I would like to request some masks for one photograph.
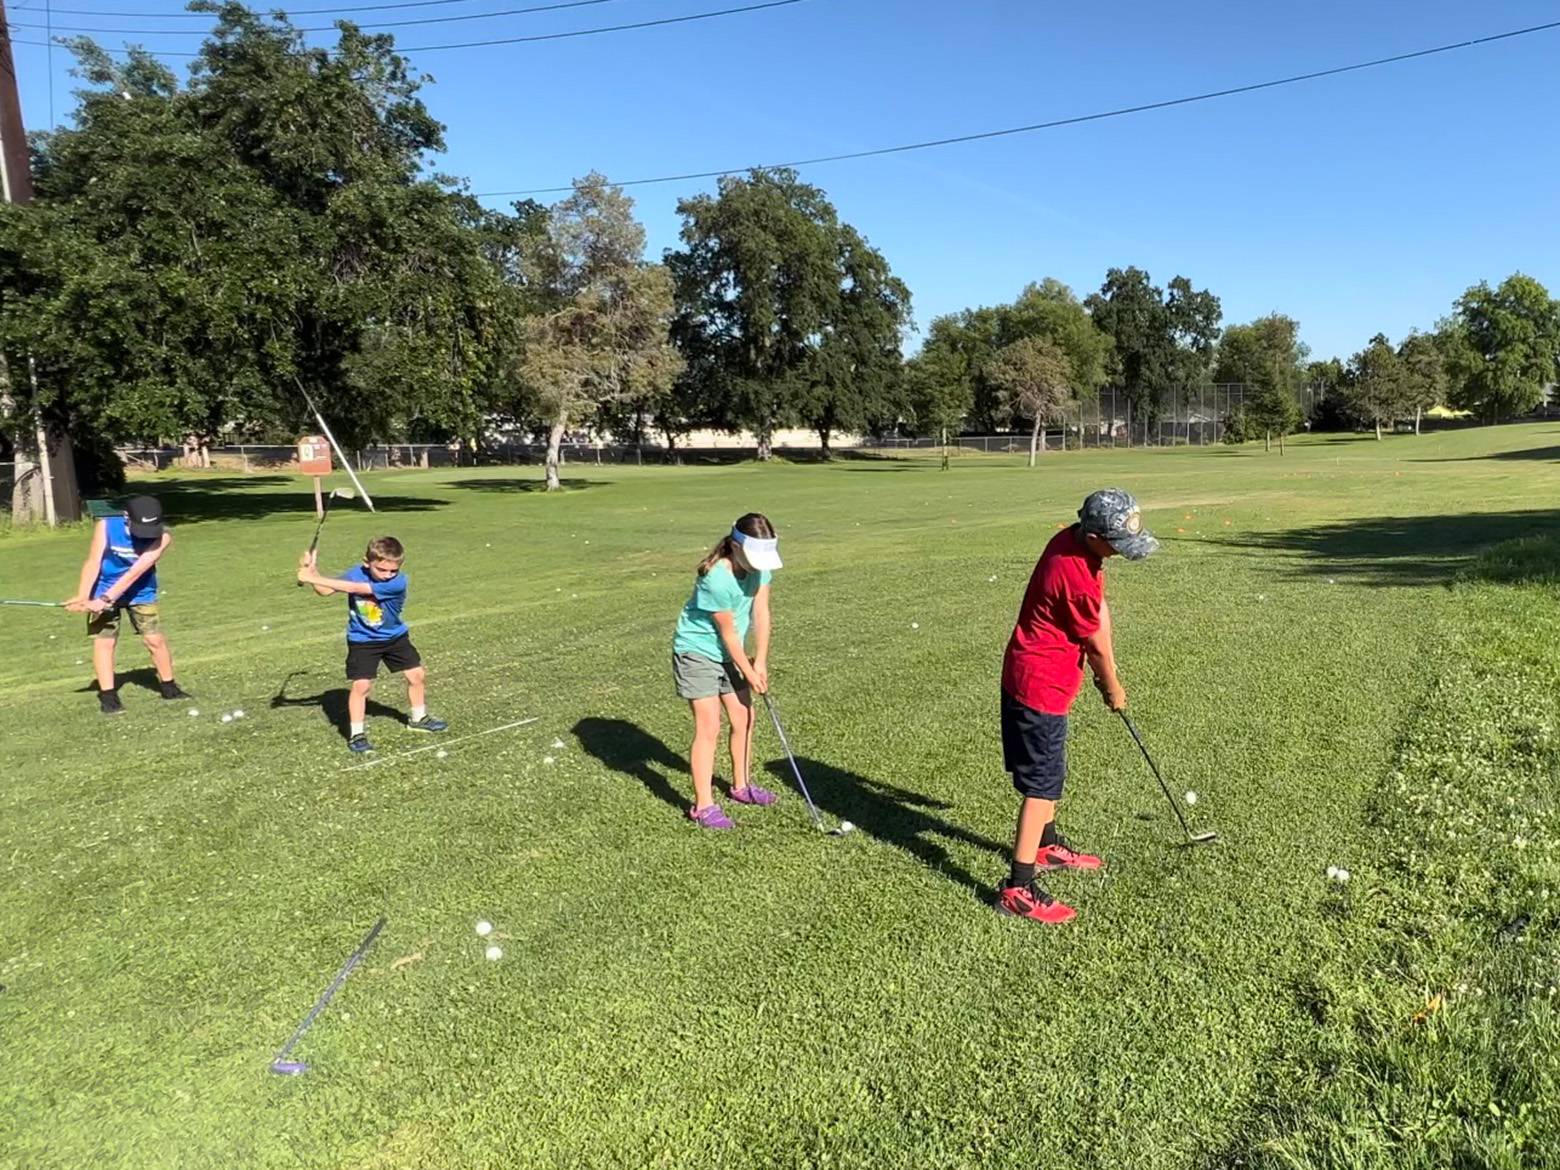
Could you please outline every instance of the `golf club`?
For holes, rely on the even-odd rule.
[[[63,608],[65,603],[53,601],[21,600],[17,599],[0,599],[0,605],[40,607]]]
[[[1186,845],[1193,846],[1211,843],[1217,839],[1218,834],[1214,831],[1193,832],[1174,797],[1129,717],[1124,710],[1117,712],[1134,740],[1155,777],[1186,835]]]
[[[781,722],[776,706],[767,691],[762,695],[799,788],[807,804],[813,823],[818,830],[834,837],[841,837],[854,830],[855,826],[850,821],[841,821],[836,828],[830,829],[826,827],[810,795]]]
[[[307,552],[311,554],[316,551],[322,532],[323,527],[329,515],[332,501],[338,498],[345,499],[355,499],[355,493],[350,489],[338,488],[332,490],[324,496],[321,513]],[[296,583],[301,587],[303,582]]]
[[[293,1048],[312,1024],[372,944],[386,923],[386,919],[382,916],[375,924],[291,1037],[271,1062],[270,1072],[281,1075],[298,1075],[308,1070],[306,1062],[286,1060]]]

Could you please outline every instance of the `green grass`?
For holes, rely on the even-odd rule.
[[[1283,455],[1224,449],[1051,454],[1032,472],[1016,458],[961,459],[947,475],[926,460],[676,470],[584,467],[562,497],[533,492],[535,469],[386,473],[369,478],[382,515],[343,510],[329,521],[322,564],[346,568],[369,536],[389,531],[408,544],[413,633],[429,665],[431,709],[453,721],[449,748],[355,770],[327,713],[340,700],[343,604],[293,587],[290,570],[313,525],[306,481],[266,475],[150,477],[179,527],[164,569],[167,632],[201,717],[126,683],[126,717],[97,716],[80,618],[42,610],[0,610],[1,992],[0,1166],[615,1167],[1200,1167],[1288,1157],[1293,1165],[1394,1165],[1403,1143],[1362,1123],[1386,1079],[1372,1021],[1424,995],[1410,980],[1444,960],[1419,921],[1438,901],[1416,898],[1388,795],[1417,736],[1457,727],[1474,746],[1497,733],[1444,696],[1449,640],[1488,610],[1516,623],[1554,588],[1530,579],[1531,552],[1479,556],[1494,543],[1551,535],[1556,427],[1528,426],[1409,438],[1305,441]],[[1109,877],[1056,879],[1081,916],[1058,930],[998,919],[986,904],[1004,865],[1016,799],[1001,768],[995,716],[1000,655],[1034,556],[1089,489],[1112,482],[1138,493],[1166,552],[1108,572],[1122,670],[1140,730],[1221,844],[1189,854],[1131,743],[1087,691],[1075,718],[1064,829],[1109,857]],[[825,811],[861,827],[839,842],[812,833],[798,796],[764,811],[737,810],[740,832],[698,835],[680,817],[690,719],[670,691],[669,638],[696,561],[740,510],[766,511],[783,534],[772,673],[804,771]],[[72,589],[86,534],[14,532],[0,538],[0,596],[62,596]],[[297,1080],[268,1076],[268,1059],[379,913],[387,931],[299,1049],[313,1070]],[[380,716],[371,724],[382,758],[429,743]],[[506,956],[490,964],[471,926],[492,919]],[[1330,862],[1355,873],[1347,906],[1321,877]],[[1554,722],[1555,692],[1534,681],[1523,700]],[[1439,878],[1452,891],[1475,853],[1457,852]],[[533,715],[538,723],[465,742],[455,738]],[[1512,636],[1477,646],[1492,673]],[[127,637],[120,667],[142,672],[145,654]],[[401,709],[399,684],[382,681],[375,698]],[[1553,822],[1529,829],[1549,857]],[[1554,890],[1547,870],[1523,889]]]

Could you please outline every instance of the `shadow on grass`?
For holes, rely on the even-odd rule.
[[[318,707],[328,722],[336,729],[343,739],[350,738],[350,720],[348,710],[349,687],[332,688],[310,696],[288,697],[285,692],[289,681],[298,674],[307,672],[294,672],[285,677],[278,692],[271,700],[269,705],[273,709],[296,707]],[[367,717],[387,718],[404,723],[407,717],[404,713],[384,705],[369,697],[366,706]]]
[[[907,852],[931,869],[966,887],[982,900],[994,899],[997,889],[980,881],[960,866],[936,838],[968,844],[995,854],[994,872],[1006,872],[1008,846],[972,832],[936,814],[951,807],[948,803],[815,760],[798,756],[796,763],[818,808],[837,820],[851,820],[857,831]],[[783,786],[792,790],[795,783],[788,760],[781,759],[763,766]]]
[[[155,669],[150,666],[131,670],[116,669],[115,681],[121,689],[128,684],[160,695],[160,683]],[[95,693],[100,689],[95,677],[86,685],[77,689],[76,693]]]
[[[526,478],[507,477],[458,480],[450,480],[450,487],[495,493],[504,492],[539,493],[546,490],[545,479],[538,477]],[[607,486],[605,481],[566,477],[561,479],[562,490],[566,492],[596,487]]]
[[[607,767],[637,780],[653,795],[684,814],[692,807],[692,802],[675,788],[663,769],[686,776],[689,770],[688,761],[654,736],[627,720],[587,717],[574,725],[573,732],[586,752]]]
[[[295,515],[312,523],[316,516],[312,485],[304,477],[258,474],[237,476],[215,474],[174,478],[132,479],[129,494],[144,492],[159,499],[171,524],[207,520],[238,519],[261,519],[279,515]],[[385,512],[428,511],[448,506],[450,501],[432,497],[374,494],[376,509]],[[359,501],[338,500],[332,509],[333,515],[349,509],[362,509],[367,516],[366,506]],[[293,487],[291,491],[265,490],[284,486]]]
[[[1560,444],[1549,446],[1480,453],[1468,455],[1410,459],[1405,462],[1426,463],[1441,463],[1464,462],[1493,460],[1498,461],[1538,461],[1553,462],[1560,461]]]
[[[1523,538],[1552,538],[1560,535],[1560,512],[1548,509],[1528,509],[1503,512],[1371,517],[1289,530],[1196,541],[1233,549],[1254,549],[1277,555],[1283,567],[1295,573],[1386,586],[1446,584],[1462,572],[1474,579],[1509,580],[1514,569],[1502,569],[1498,563],[1478,556],[1490,546]]]

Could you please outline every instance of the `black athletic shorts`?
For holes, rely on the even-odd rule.
[[[381,663],[394,674],[421,666],[420,656],[407,633],[396,638],[384,641],[349,641],[346,660],[346,675],[349,680],[371,680],[376,677]]]
[[[1065,748],[1068,716],[1047,714],[1033,709],[1015,700],[1003,689],[1001,704],[1001,729],[1005,769],[1011,773],[1014,787],[1024,797],[1055,801],[1061,798],[1066,772]]]

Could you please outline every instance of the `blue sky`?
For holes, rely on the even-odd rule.
[[[803,171],[884,254],[913,291],[917,318],[1011,299],[1026,282],[1054,275],[1083,295],[1099,286],[1107,266],[1137,264],[1161,283],[1180,273],[1219,295],[1228,323],[1278,310],[1295,316],[1316,356],[1347,356],[1380,330],[1397,340],[1412,327],[1430,328],[1469,284],[1524,270],[1560,293],[1560,237],[1553,225],[1560,156],[1552,147],[1560,96],[1560,29],[1380,69],[1109,121],[883,158],[820,165]],[[1232,87],[1560,19],[1557,3],[1424,0],[1288,5],[1194,2],[1045,3],[1020,0],[809,0],[792,6],[678,25],[569,40],[409,54],[436,81],[423,96],[448,129],[449,152],[439,169],[467,176],[476,192],[558,186],[595,168],[618,180],[776,162],[993,129]],[[716,10],[745,0],[612,0],[591,7],[393,30],[404,47],[555,32]],[[50,92],[58,121],[72,109],[68,53],[18,45],[16,54],[28,127],[48,125]],[[203,19],[152,20],[145,13],[182,11],[174,0],[56,0],[58,6],[120,15],[53,15],[55,26],[204,28]],[[633,189],[654,257],[677,242],[677,200],[715,185],[703,180]],[[497,11],[546,0],[465,0],[358,16],[389,20]],[[194,47],[200,38],[102,36],[109,47],[134,39],[154,50]],[[12,22],[43,23],[45,0],[8,4]],[[371,1],[301,0],[300,8]],[[329,23],[331,16],[296,16],[299,25]],[[42,40],[41,29],[14,29],[15,37]]]

